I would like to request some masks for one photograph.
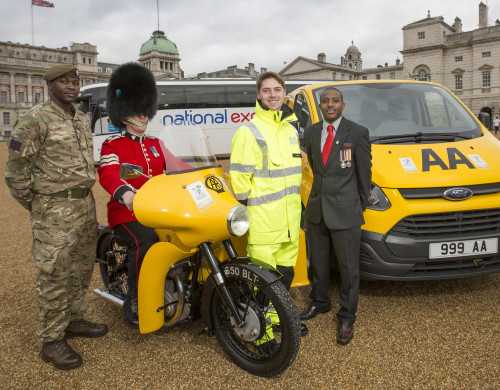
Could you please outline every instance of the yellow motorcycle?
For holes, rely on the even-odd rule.
[[[163,155],[168,156],[167,173],[150,178],[138,191],[134,199],[133,211],[140,224],[154,228],[160,240],[150,248],[143,261],[139,275],[138,292],[139,332],[144,333],[154,332],[162,327],[204,319],[207,333],[214,336],[231,361],[251,374],[268,377],[280,374],[292,364],[300,348],[300,322],[296,307],[288,292],[280,282],[281,274],[269,265],[256,259],[238,256],[235,247],[242,247],[241,238],[247,231],[250,223],[248,210],[236,200],[228,183],[228,177],[211,152],[204,132],[196,125],[184,123],[164,128],[158,136],[165,147]],[[96,254],[105,288],[94,290],[100,295],[121,305],[127,293],[127,249],[108,226],[101,226],[96,250]],[[120,178],[124,180],[144,175],[140,167],[124,163],[120,168]]]

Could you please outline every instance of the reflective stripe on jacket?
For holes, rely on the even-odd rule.
[[[248,240],[249,244],[270,244],[298,240],[300,229],[301,203],[300,195],[301,173],[301,158],[298,138],[295,130],[289,121],[296,120],[295,114],[284,119],[282,111],[264,110],[257,101],[256,108],[256,115],[247,125],[239,128],[232,141],[230,172],[231,181],[234,192],[238,200],[246,201],[249,208],[251,219]]]

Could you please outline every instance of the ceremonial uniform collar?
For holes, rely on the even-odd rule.
[[[146,136],[147,135],[139,136],[135,135],[127,131],[124,134],[124,136],[134,141],[141,143],[145,140]]]

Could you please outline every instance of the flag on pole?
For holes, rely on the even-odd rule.
[[[54,8],[54,4],[50,2],[42,0],[32,0],[32,5],[39,6],[43,7]]]

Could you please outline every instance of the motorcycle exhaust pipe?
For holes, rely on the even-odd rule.
[[[93,292],[101,296],[107,300],[112,302],[121,306],[123,306],[123,300],[114,296],[114,295],[108,293],[108,292],[100,290],[101,289],[95,288]]]
[[[164,323],[167,326],[171,326],[176,324],[181,319],[184,309],[185,300],[184,297],[185,293],[184,290],[184,286],[181,280],[179,275],[178,275],[174,277],[174,283],[175,283],[177,287],[178,297],[178,302],[176,311],[172,318]]]

